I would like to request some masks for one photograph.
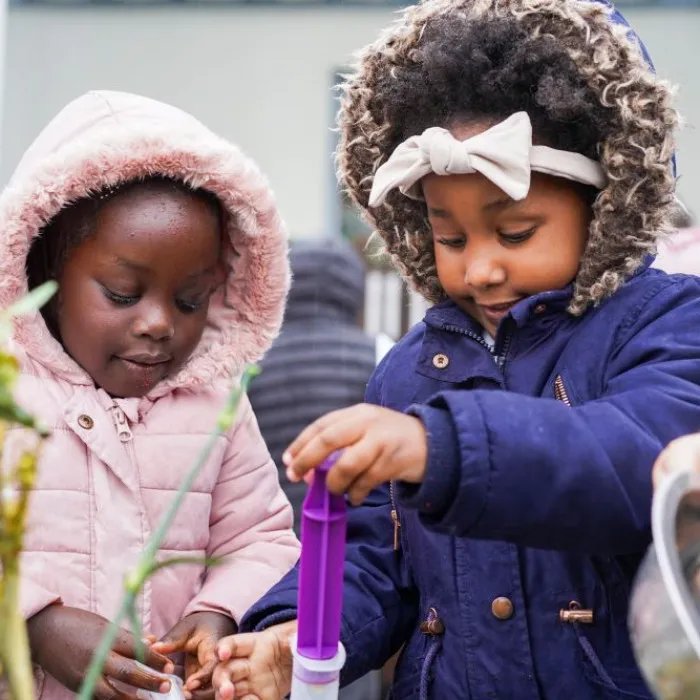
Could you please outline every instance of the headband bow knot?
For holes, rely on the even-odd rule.
[[[606,179],[600,164],[578,153],[557,150],[544,146],[533,146],[531,122],[526,112],[518,112],[483,132],[463,141],[456,139],[448,130],[438,127],[427,128],[422,134],[411,137],[398,146],[387,161],[376,170],[369,200],[370,207],[381,205],[391,190],[397,188],[404,194],[414,199],[423,199],[419,181],[427,174],[448,175],[479,173],[486,177],[511,198],[518,201],[526,197],[530,189],[531,170],[588,184],[600,189],[605,186]]]

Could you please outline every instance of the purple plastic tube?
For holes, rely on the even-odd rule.
[[[297,650],[300,655],[309,659],[322,660],[333,658],[338,652],[339,646],[342,603],[343,575],[347,521],[347,506],[344,496],[331,495],[326,486],[327,473],[341,453],[334,453],[315,469],[313,481],[307,492],[302,509],[301,535],[302,545],[299,581]]]

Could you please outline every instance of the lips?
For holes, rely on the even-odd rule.
[[[487,311],[492,311],[496,313],[500,311],[508,311],[514,307],[520,300],[516,299],[513,301],[505,301],[498,304],[480,304],[476,301],[476,305]]]
[[[487,328],[490,327],[492,332],[497,329],[503,319],[507,316],[510,311],[520,300],[520,299],[510,301],[491,304],[484,304],[474,301],[484,321]]]
[[[161,353],[151,354],[143,353],[141,354],[136,354],[124,356],[120,356],[119,359],[138,365],[147,366],[154,366],[166,363],[172,359],[171,356]]]
[[[503,313],[508,311],[516,304],[521,300],[517,299],[511,301],[498,303],[488,304],[479,303],[475,301],[476,305],[486,312],[497,313]]]

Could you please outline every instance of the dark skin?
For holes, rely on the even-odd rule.
[[[71,251],[59,276],[60,296],[55,324],[66,352],[90,374],[96,384],[115,397],[140,397],[148,393],[157,383],[177,372],[200,342],[206,323],[210,296],[218,283],[221,233],[219,218],[200,198],[164,186],[131,189],[108,200],[98,212],[94,234]],[[166,692],[170,682],[157,672],[173,672],[173,664],[165,654],[185,651],[187,695],[198,700],[212,699],[211,676],[217,661],[216,642],[236,631],[235,623],[226,615],[214,612],[198,612],[184,618],[167,633],[158,648],[150,636],[146,662],[153,672],[137,668],[135,640],[129,632],[121,631],[112,649],[94,695],[98,700],[136,700],[136,688]],[[28,620],[29,637],[34,660],[70,690],[78,691],[90,661],[110,622],[91,612],[54,604]],[[114,680],[135,687],[132,693],[114,686]]]
[[[58,279],[60,291],[57,325],[62,344],[71,357],[92,377],[96,384],[115,397],[143,397],[159,382],[177,372],[199,343],[206,324],[210,296],[217,284],[219,270],[220,232],[217,217],[203,201],[185,193],[163,189],[144,188],[131,190],[110,200],[98,211],[94,235],[71,251]]]
[[[93,654],[107,630],[109,621],[93,613],[61,605],[52,605],[31,617],[28,622],[28,631],[33,660],[71,691],[78,692]],[[167,692],[170,686],[169,680],[158,673],[147,673],[136,665],[137,647],[135,638],[128,631],[121,631],[110,652],[95,690],[94,697],[103,700],[124,700],[137,698],[135,693],[126,693],[114,686],[114,681],[157,692]],[[154,651],[146,644],[145,664],[158,671],[172,674],[173,664],[167,657]]]
[[[495,337],[502,320],[517,302],[541,292],[563,288],[575,278],[586,243],[591,214],[590,204],[576,185],[567,180],[533,172],[529,194],[517,203],[480,173],[447,176],[427,175],[421,182],[433,238],[438,278],[447,295]],[[344,451],[326,477],[329,490],[337,494],[347,492],[352,503],[360,504],[372,489],[392,479],[418,484],[424,480],[427,460],[427,437],[422,422],[417,418],[379,406],[361,404],[327,414],[306,428],[290,446],[283,457],[290,482],[308,479],[316,467],[336,450]],[[457,138],[463,140],[483,131],[492,124],[455,124],[450,129]]]

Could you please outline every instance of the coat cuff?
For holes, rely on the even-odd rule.
[[[421,484],[398,482],[397,487],[399,498],[404,507],[416,510],[421,514],[433,518],[438,518],[450,508],[458,490],[460,469],[459,444],[458,436],[448,411],[443,410],[424,405],[415,405],[408,409],[407,413],[417,417],[423,422],[427,434],[428,446],[425,478]]]

